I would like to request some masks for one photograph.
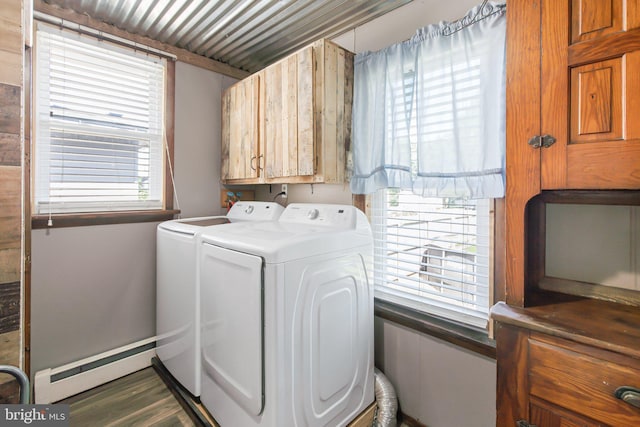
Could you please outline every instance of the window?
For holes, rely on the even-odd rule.
[[[165,153],[165,105],[166,59],[119,46],[84,35],[39,23],[37,34],[35,74],[35,127],[33,211],[35,215],[152,210],[165,209],[165,180],[164,175]]]
[[[421,111],[421,115],[411,114],[407,121],[394,114],[387,117],[387,128],[395,130],[396,137],[407,138],[411,161],[408,172],[416,183],[411,191],[392,188],[378,190],[373,197],[374,261],[374,280],[376,297],[420,311],[475,327],[486,328],[490,303],[490,213],[491,199],[469,199],[458,197],[423,197],[416,193],[456,193],[441,183],[423,186],[428,177],[419,178],[419,140],[433,140],[434,144],[423,144],[422,149],[430,151],[429,162],[433,156],[443,162],[455,163],[457,159],[449,157],[447,151],[439,149],[437,141],[454,141],[453,133],[458,133],[463,143],[476,140],[483,125],[483,110],[477,96],[482,88],[477,62],[466,58],[462,63],[451,65],[455,72],[448,75],[449,70],[429,69],[420,92],[408,104],[406,96],[413,74],[405,74],[401,81],[392,84],[395,103],[409,105],[412,111]],[[472,142],[465,150],[478,157],[477,149]],[[452,92],[457,96],[457,102],[451,102]],[[428,107],[416,109],[418,102]],[[401,106],[396,105],[393,111],[402,111]]]
[[[504,196],[505,108],[505,6],[482,3],[456,23],[442,23],[420,29],[414,38],[374,53],[368,52],[356,56],[354,86],[353,154],[354,172],[350,187],[355,194],[373,194],[371,214],[374,236],[374,281],[376,298],[420,312],[458,323],[469,336],[481,334],[477,329],[486,328],[493,287],[493,199]]]
[[[491,199],[468,200],[453,198],[424,198],[411,192],[394,189],[383,189],[374,194],[372,206],[372,221],[374,237],[374,280],[376,297],[424,312],[481,328],[486,326],[490,301],[491,277]]]

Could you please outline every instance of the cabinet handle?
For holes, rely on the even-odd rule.
[[[529,139],[528,144],[535,149],[540,148],[542,144],[541,137],[538,135],[534,135],[533,137]]]
[[[261,154],[258,159],[258,167],[260,170],[264,170],[264,156],[265,155]]]
[[[524,420],[518,420],[516,423],[516,427],[538,427],[535,425],[531,424]]]
[[[534,135],[528,142],[529,145],[536,149],[541,147],[548,148],[556,142],[556,138],[548,134],[542,136],[538,135]]]
[[[254,160],[256,160],[256,156],[254,155],[255,156],[251,156],[250,163],[250,168],[255,171],[257,169],[254,166]]]
[[[622,400],[627,403],[637,408],[640,408],[640,389],[628,386],[620,386],[615,391],[615,397]]]

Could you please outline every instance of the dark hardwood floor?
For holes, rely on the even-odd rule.
[[[200,403],[191,401],[183,407],[165,383],[154,367],[150,367],[56,403],[70,404],[70,427],[109,427],[132,426],[177,427],[218,427],[215,421]],[[374,403],[348,425],[352,427],[368,427],[373,424],[376,405]],[[158,368],[162,371],[161,364]]]
[[[110,426],[149,426],[170,427],[191,426],[195,425],[183,408],[155,371],[150,367],[59,402],[70,404],[70,427],[95,426],[105,427]]]

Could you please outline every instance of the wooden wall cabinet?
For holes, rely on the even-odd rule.
[[[221,156],[223,160],[221,173],[223,181],[253,181],[260,178],[260,166],[262,159],[262,151],[259,146],[258,134],[258,99],[260,80],[258,75],[252,75],[228,88],[223,95],[222,102],[222,145]]]
[[[345,175],[345,153],[350,143],[351,111],[353,92],[353,54],[329,41],[321,40],[285,58],[229,88],[223,96],[222,179],[224,183],[233,184],[278,183],[343,183]]]

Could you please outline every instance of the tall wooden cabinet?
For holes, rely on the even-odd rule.
[[[640,3],[636,0],[509,0],[507,10],[507,186],[506,227],[510,232],[506,241],[508,253],[506,302],[516,305],[524,305],[524,278],[525,252],[523,236],[525,208],[530,199],[544,190],[579,189],[595,190],[640,189],[640,62]]]
[[[350,142],[351,112],[353,93],[353,53],[346,50],[327,40],[321,40],[285,58],[229,88],[223,96],[222,181],[228,184],[285,183],[343,183],[345,175],[345,153]]]
[[[551,290],[541,285],[544,274],[544,204],[548,202],[640,204],[640,3],[636,0],[507,0],[507,181],[505,211],[505,283],[496,293],[506,301],[492,308],[492,318],[497,321],[496,333],[498,370],[497,391],[497,426],[640,426],[640,312],[638,296],[619,298],[615,292],[595,287],[593,292],[582,292],[590,287],[566,282]]]

